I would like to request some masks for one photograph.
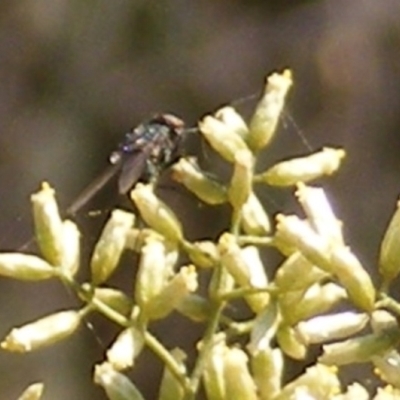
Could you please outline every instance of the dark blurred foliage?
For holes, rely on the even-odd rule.
[[[222,104],[259,90],[266,73],[289,66],[294,72],[295,82],[288,108],[298,127],[284,121],[280,134],[263,161],[265,166],[284,156],[308,153],[297,134],[299,127],[315,150],[325,144],[344,146],[349,155],[340,174],[325,182],[337,215],[345,222],[347,240],[369,269],[375,269],[379,239],[394,208],[400,185],[400,47],[399,2],[394,0],[326,1],[182,1],[177,0],[135,1],[20,0],[0,3],[0,170],[1,192],[0,244],[3,249],[16,249],[30,234],[29,194],[45,179],[54,184],[62,204],[66,205],[101,169],[123,133],[155,111],[171,111],[185,118],[190,126],[200,116]],[[102,391],[91,386],[91,365],[101,358],[102,349],[89,331],[84,329],[74,338],[51,348],[28,356],[0,354],[0,398],[15,398],[28,382],[43,380],[48,384],[47,399],[101,399]],[[72,303],[59,285],[1,281],[1,337],[12,327]],[[191,197],[166,190],[164,195],[173,199],[183,218],[192,222],[188,228],[191,237],[219,232],[223,225],[223,210],[204,211]],[[141,360],[134,373],[135,382],[152,399],[160,371],[152,355],[148,355],[149,364]],[[182,342],[183,335],[189,349],[201,334],[180,323],[158,325],[158,334],[166,335],[171,346]],[[111,184],[105,198],[89,208],[112,207],[114,190]],[[286,196],[260,194],[280,208],[287,207]],[[200,153],[203,148],[198,144],[190,146]]]

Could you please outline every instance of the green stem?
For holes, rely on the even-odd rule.
[[[274,292],[274,290],[269,287],[265,288],[243,287],[241,288],[235,289],[230,291],[230,292],[220,295],[221,300],[227,301],[245,297],[245,296],[262,293],[266,293],[270,294]]]
[[[186,391],[189,387],[189,382],[185,374],[183,374],[179,365],[174,358],[170,353],[150,332],[146,331],[144,334],[145,344],[160,358],[171,373],[178,381]]]
[[[380,300],[377,304],[377,307],[382,308],[388,309],[394,313],[398,316],[400,316],[400,304],[395,300],[386,294],[384,293],[380,293]]]
[[[116,311],[100,300],[94,297],[91,290],[84,289],[82,286],[73,279],[64,276],[60,276],[60,278],[64,284],[74,291],[76,295],[88,305],[87,310],[92,310],[94,309],[99,312],[118,325],[124,327],[130,326],[130,320],[125,317]]]
[[[194,400],[199,386],[201,377],[205,368],[208,355],[212,348],[213,344],[213,340],[214,336],[217,331],[221,314],[224,307],[224,302],[220,302],[219,304],[216,304],[211,314],[209,322],[207,328],[203,337],[201,341],[202,345],[193,370],[190,379],[189,390],[186,391],[185,396],[182,400]]]
[[[274,245],[274,238],[270,237],[246,236],[244,235],[238,237],[238,244],[242,246],[249,245],[261,246],[265,246],[270,247]]]

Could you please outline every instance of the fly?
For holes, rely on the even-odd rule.
[[[124,195],[139,181],[147,183],[156,181],[162,172],[174,163],[179,156],[181,148],[182,138],[185,131],[184,121],[172,114],[157,114],[147,121],[139,125],[130,132],[126,133],[124,139],[118,146],[116,150],[112,152],[109,158],[110,166],[86,188],[82,192],[66,211],[67,215],[74,215],[86,204],[91,200],[102,187],[108,183],[112,177],[119,173],[118,184],[118,190],[119,194]]]
[[[157,114],[125,134],[124,139],[112,153],[109,158],[110,165],[82,191],[65,212],[66,215],[73,216],[93,198],[115,175],[119,173],[118,184],[119,194],[124,195],[139,181],[146,183],[155,182],[162,172],[174,163],[179,157],[183,135],[191,129],[185,129],[184,122],[174,114]],[[20,251],[26,250],[33,242],[34,238],[32,238],[19,248]]]

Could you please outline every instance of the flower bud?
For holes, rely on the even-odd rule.
[[[240,210],[242,206],[246,203],[251,193],[252,187],[252,183],[254,160],[252,155],[249,150],[242,150],[237,152],[235,156],[234,170],[233,174],[228,190],[228,197],[231,204],[235,210]]]
[[[124,375],[113,368],[111,364],[106,362],[95,366],[94,377],[94,382],[102,387],[105,391],[107,395],[110,400],[144,400],[144,398],[133,383]]]
[[[282,324],[279,328],[277,332],[277,336],[276,336],[278,344],[282,351],[290,357],[294,359],[299,360],[306,358],[307,349],[305,345],[301,341],[298,334],[292,327],[288,325]]]
[[[313,264],[327,272],[332,274],[332,264],[330,260],[330,247],[328,242],[314,231],[307,221],[301,219],[294,215],[287,216],[280,214],[276,217],[277,223],[275,239],[279,244],[280,247],[289,248],[294,248],[301,253]]]
[[[31,323],[21,327],[12,329],[11,331],[3,341],[0,346],[5,350],[24,353],[32,351],[55,343],[71,335],[78,327],[81,321],[81,313],[77,311],[69,310],[50,315]]]
[[[175,215],[169,207],[155,196],[151,185],[146,185],[139,183],[135,187],[135,189],[131,191],[131,197],[140,212],[142,217],[147,224],[156,231],[170,240],[174,242],[180,242],[183,238],[183,234],[181,224]]]
[[[329,275],[325,272],[311,264],[301,253],[297,251],[289,256],[277,270],[274,282],[280,292],[293,291],[305,289],[314,283],[318,283]]]
[[[397,388],[400,388],[400,356],[397,350],[392,350],[377,356],[373,356],[371,359],[375,367],[374,370],[375,374],[379,376],[380,379]]]
[[[245,400],[257,400],[256,387],[248,368],[248,358],[244,351],[238,348],[228,348],[223,358],[223,362],[224,366],[223,373],[225,383],[226,399]]]
[[[91,260],[92,283],[96,286],[106,281],[115,270],[117,266],[125,246],[128,231],[132,227],[134,220],[134,214],[118,209],[113,211],[110,218],[107,222],[95,247]]]
[[[0,253],[0,275],[3,276],[21,280],[27,280],[36,281],[48,279],[57,276],[58,273],[56,269],[45,261],[36,256],[17,253]]]
[[[226,268],[217,268],[212,275],[210,283],[208,287],[208,291],[210,299],[214,301],[220,301],[220,297],[225,295],[229,293],[233,290],[235,285],[235,281],[233,277]]]
[[[142,248],[138,271],[137,273],[135,287],[135,299],[140,308],[145,308],[152,299],[160,294],[169,279],[169,271],[166,265],[165,246],[164,242],[154,239],[149,238],[146,243]]]
[[[398,326],[398,323],[396,317],[387,311],[385,310],[376,310],[372,312],[371,317],[370,323],[372,331],[375,333],[379,333],[385,330],[390,329],[396,326]]]
[[[31,196],[36,235],[36,240],[41,251],[46,260],[51,264],[55,266],[62,265],[63,257],[64,253],[63,248],[64,244],[63,225],[55,198],[55,193],[48,183],[44,182],[42,184],[41,190]]]
[[[344,299],[346,299],[346,291],[341,287],[333,283],[329,283],[322,285],[317,283],[311,286],[305,291],[301,290],[297,291],[288,292],[279,297],[279,301],[280,307],[284,321],[289,325],[293,325],[301,321],[322,313],[326,312],[333,308]]]
[[[228,126],[238,135],[243,138],[246,139],[249,131],[246,123],[240,114],[239,115],[233,107],[225,106],[225,107],[218,109],[215,114],[215,117]]]
[[[367,362],[371,361],[372,357],[382,355],[398,346],[400,339],[398,326],[379,333],[376,333],[354,338],[341,342],[325,345],[323,347],[323,353],[319,360],[322,363],[326,365],[337,365],[337,366],[350,364]]]
[[[62,262],[61,267],[63,275],[69,279],[71,279],[75,276],[78,271],[80,263],[80,233],[75,223],[69,220],[65,220],[63,223],[63,231],[64,241]]]
[[[184,389],[182,385],[170,371],[165,365],[161,382],[158,400],[180,400],[184,398]],[[187,357],[185,353],[180,348],[175,348],[170,352],[175,361],[179,365],[179,369],[182,375],[186,374],[186,367],[184,363]]]
[[[178,162],[174,164],[172,168],[173,174],[173,178],[184,185],[187,189],[195,194],[199,199],[208,204],[213,205],[217,205],[225,203],[227,200],[227,195],[226,188],[221,184],[211,178],[211,177],[201,170],[193,158],[188,159],[186,158],[181,158]]]
[[[308,220],[319,235],[328,240],[331,246],[345,245],[342,232],[342,223],[336,218],[329,202],[323,189],[315,187],[307,186],[303,184],[298,184],[297,188],[296,195],[304,210]]]
[[[349,296],[355,305],[366,311],[371,311],[373,307],[375,299],[375,290],[370,277],[354,254],[347,247],[341,246],[331,247],[325,238],[315,232],[306,221],[302,221],[296,216],[289,216],[277,215],[278,222],[275,240],[281,243],[285,246],[292,246],[296,248],[312,263],[324,270],[337,276],[340,282],[345,288]]]
[[[265,236],[271,231],[270,220],[261,203],[255,194],[251,192],[248,197],[246,201],[241,209],[241,224],[246,234],[258,236]]]
[[[251,331],[250,340],[249,344],[247,346],[248,350],[253,354],[264,349],[270,348],[271,342],[275,337],[280,319],[277,303],[275,301],[271,301],[265,308],[265,309],[259,312],[255,320]]]
[[[309,182],[325,175],[330,175],[336,171],[339,167],[342,159],[344,158],[345,154],[344,149],[324,148],[322,150],[310,155],[280,162],[276,164],[265,172],[264,172],[254,178],[258,181],[264,182],[272,186],[292,186],[300,182]]]
[[[390,222],[383,239],[381,245],[379,260],[379,270],[385,281],[390,282],[396,278],[400,271],[400,201],[399,201],[395,212]]]
[[[196,266],[202,268],[211,268],[215,266],[219,261],[219,254],[216,245],[211,241],[199,241],[193,243],[187,242],[183,242],[184,248],[190,259]]]
[[[227,351],[227,348],[224,334],[220,333],[215,335],[212,339],[212,346],[206,357],[205,364],[202,377],[205,390],[207,395],[207,399],[212,400],[225,400],[229,398],[226,395],[226,391],[224,373],[224,356]]]
[[[40,400],[44,391],[44,384],[42,383],[35,383],[30,385],[29,386],[29,387],[25,389],[25,391],[18,398],[18,400]]]
[[[113,288],[107,287],[99,287],[94,289],[93,295],[93,299],[105,304],[112,309],[121,315],[127,317],[131,313],[132,307],[132,300],[121,291]],[[84,284],[84,288],[87,290],[88,289]]]
[[[307,371],[286,385],[284,387],[279,395],[273,400],[296,399],[333,399],[335,395],[340,392],[341,384],[337,375],[337,370],[331,367],[319,364],[317,364],[305,370]]]
[[[369,312],[373,310],[375,299],[375,289],[370,277],[354,254],[347,247],[342,246],[335,248],[332,252],[331,261],[333,266],[332,269],[334,273],[338,278],[340,282],[346,290],[349,297],[357,307]]]
[[[273,349],[267,346],[266,348],[258,351],[251,357],[251,366],[253,377],[261,399],[266,399],[273,398],[280,393],[282,382],[284,362],[282,351],[278,348]]]
[[[189,266],[187,267],[182,267],[179,271],[164,287],[158,296],[151,298],[144,309],[142,310],[145,316],[150,319],[159,319],[163,318],[173,311],[183,300],[186,296],[198,289],[198,277],[196,272],[194,266]]]
[[[243,287],[266,288],[268,283],[264,268],[257,249],[254,247],[249,247],[245,249],[241,249],[237,243],[233,235],[226,233],[220,237],[218,247],[220,252],[221,262],[222,266],[233,276],[238,285]],[[268,303],[270,296],[266,293],[250,295],[244,298],[254,312],[260,312]]]
[[[226,160],[232,164],[235,160],[235,156],[238,151],[243,150],[248,150],[248,147],[242,137],[236,133],[235,129],[216,118],[210,115],[204,117],[202,121],[199,122],[199,128],[204,137],[214,150],[218,153]]]
[[[301,322],[297,325],[296,329],[305,344],[309,345],[310,344],[321,343],[348,337],[351,336],[360,331],[365,327],[368,322],[369,318],[366,314],[362,314],[353,312],[341,312],[343,313],[315,317],[309,320]]]
[[[204,321],[208,319],[212,310],[210,302],[205,298],[193,293],[190,293],[182,299],[176,307],[177,311],[188,318],[195,322],[200,322]]]
[[[122,331],[118,336],[107,352],[107,360],[113,367],[116,371],[120,371],[132,367],[136,358],[140,353],[144,346],[144,337],[142,332],[135,326],[130,326]]]
[[[286,95],[292,83],[292,76],[291,71],[285,70],[282,74],[276,73],[269,76],[262,97],[257,104],[256,109],[251,119],[249,126],[249,133],[247,137],[247,142],[252,151],[256,152],[262,149],[270,142],[273,137],[283,108]]]
[[[397,400],[400,396],[400,390],[396,387],[390,386],[392,385],[388,385],[383,388],[378,387],[377,389],[377,393],[374,397],[373,400]]]
[[[344,393],[340,395],[336,395],[333,400],[351,400],[355,399],[360,400],[369,400],[370,398],[368,391],[362,385],[357,382],[355,382],[350,385],[347,386],[346,389]],[[380,398],[376,396],[375,395],[374,400],[385,400],[383,399],[378,399]],[[386,399],[389,400],[393,400],[391,397],[390,399]]]

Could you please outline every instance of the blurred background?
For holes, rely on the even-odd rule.
[[[303,133],[314,150],[326,145],[343,146],[348,155],[339,174],[323,182],[337,214],[344,222],[347,241],[369,270],[375,270],[380,239],[394,208],[400,188],[400,3],[395,0],[380,2],[372,0],[279,1],[121,0],[113,1],[21,0],[0,3],[0,246],[2,250],[16,250],[32,233],[29,196],[45,179],[56,188],[61,205],[65,206],[106,166],[108,156],[124,133],[154,112],[173,112],[185,119],[190,127],[201,116],[221,105],[261,89],[265,74],[288,67],[293,70],[295,84],[288,100],[288,113],[296,124],[283,120],[279,134],[265,157],[264,167],[283,157],[308,153],[298,134]],[[14,399],[30,382],[43,381],[47,384],[46,399],[103,399],[105,394],[91,383],[92,364],[100,359],[112,333],[102,333],[99,320],[100,343],[88,329],[82,329],[69,340],[27,356],[0,353],[0,399]],[[51,283],[30,284],[1,279],[0,284],[0,337],[4,336],[11,327],[63,308],[71,307],[71,299],[59,285]],[[218,234],[224,218],[224,210],[201,211],[192,198],[166,191],[166,196],[174,198],[173,207],[191,219],[190,237]],[[154,398],[161,367],[151,354],[145,354],[134,370],[133,378],[148,399]],[[202,330],[187,331],[184,325],[155,327],[174,345],[184,336],[192,348]],[[111,184],[89,209],[111,208],[116,202],[115,187]],[[274,207],[286,210],[288,190],[284,196],[272,195]],[[192,151],[203,152],[198,143],[190,146]],[[350,377],[355,378],[362,371],[357,368]]]

